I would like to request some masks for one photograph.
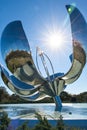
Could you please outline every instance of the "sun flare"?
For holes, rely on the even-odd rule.
[[[41,40],[43,44],[43,47],[45,47],[45,50],[49,50],[48,49],[52,51],[53,52],[55,52],[60,51],[60,53],[63,49],[70,48],[68,47],[72,45],[70,44],[72,40],[72,38],[71,33],[67,32],[69,31],[67,26],[62,26],[61,24],[61,28],[56,26],[56,24],[54,24],[50,26],[49,25],[45,25],[47,26],[43,29],[42,33]]]
[[[60,48],[61,47],[63,42],[64,42],[64,35],[63,37],[62,33],[56,32],[55,33],[51,33],[48,37],[47,39],[48,43],[51,47],[52,48]]]
[[[53,29],[55,30],[50,30],[46,33],[45,34],[44,41],[52,50],[56,50],[61,49],[64,45],[64,44],[66,41],[66,37],[65,33],[60,30]]]

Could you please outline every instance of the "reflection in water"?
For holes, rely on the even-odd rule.
[[[20,107],[14,106],[13,107],[7,106],[9,107],[4,107],[2,108],[4,109],[0,108],[0,113],[2,113],[2,111],[6,111],[7,112],[9,117],[12,118],[17,118],[22,117],[28,114],[32,115],[37,112],[36,111],[34,108],[29,108],[31,109],[24,107],[22,107],[18,106]]]
[[[68,103],[69,104],[63,104],[63,107],[61,112],[56,112],[54,111],[55,107],[55,105],[53,104],[15,104],[11,105],[13,104],[5,105],[0,105],[0,114],[2,111],[6,111],[8,114],[10,118],[15,119],[19,118],[26,119],[35,119],[35,113],[38,113],[42,115],[43,116],[45,116],[50,119],[58,119],[60,115],[62,115],[64,119],[87,119],[87,104],[82,103],[80,104],[81,103],[76,104],[78,103],[74,104],[76,103],[72,104]]]

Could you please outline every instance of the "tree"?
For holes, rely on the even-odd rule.
[[[8,116],[6,112],[2,112],[0,115],[0,130],[6,130],[7,129],[10,122],[10,118],[8,118]]]
[[[41,116],[40,114],[36,113],[36,117],[39,121],[39,123],[35,126],[33,130],[51,130],[51,126],[52,127],[49,123],[47,119],[47,118]]]
[[[57,130],[64,130],[65,126],[64,124],[62,115],[60,115],[58,122],[56,128],[57,126]]]
[[[30,128],[28,126],[28,122],[27,121],[25,122],[20,126],[15,130],[30,130]]]

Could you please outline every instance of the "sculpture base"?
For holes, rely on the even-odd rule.
[[[57,111],[61,112],[62,107],[62,103],[60,97],[59,96],[55,96],[54,99],[55,105],[56,103],[55,111]]]

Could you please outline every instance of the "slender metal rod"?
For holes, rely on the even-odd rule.
[[[54,76],[54,70],[51,62],[47,55],[38,47],[37,48],[37,52],[41,58],[42,63],[44,67],[44,69],[48,78],[49,81],[52,82],[50,76],[48,68],[46,63],[44,55],[45,56],[46,56],[50,63],[53,73],[53,78]]]

